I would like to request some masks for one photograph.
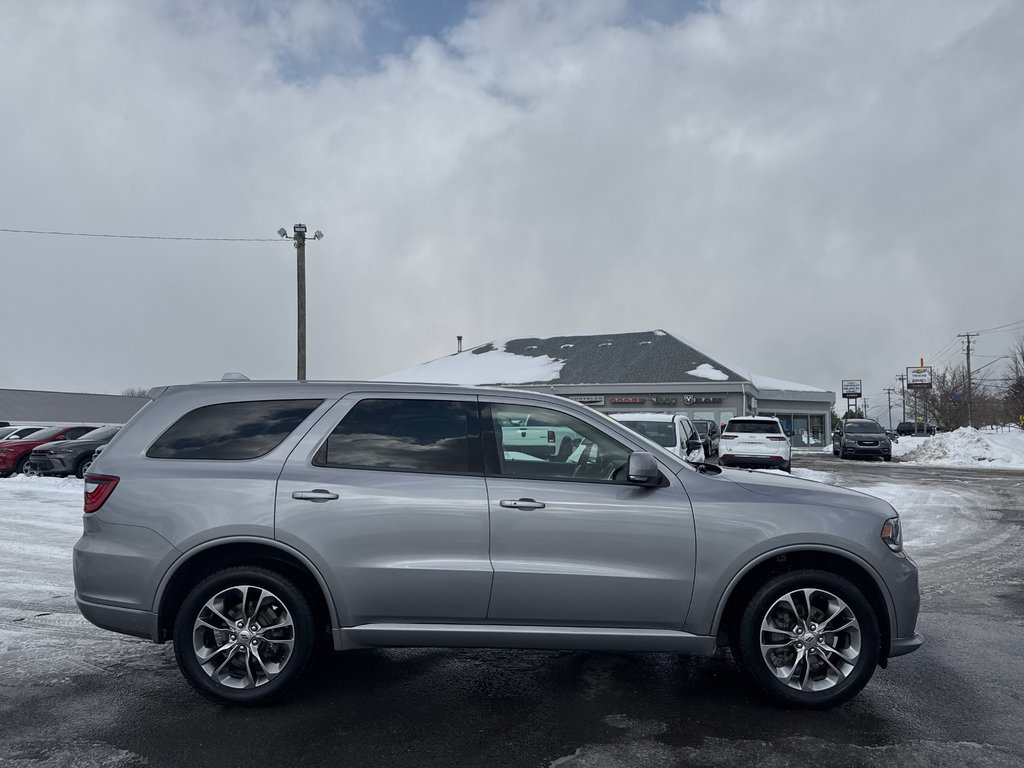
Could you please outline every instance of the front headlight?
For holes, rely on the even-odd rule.
[[[903,548],[902,531],[901,523],[898,517],[894,517],[886,520],[883,525],[881,531],[881,537],[884,542],[892,551],[897,553],[901,552]]]
[[[70,454],[74,451],[68,448],[66,449],[58,449],[51,451],[52,455],[65,455]]]

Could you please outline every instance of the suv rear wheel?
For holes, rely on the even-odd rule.
[[[873,674],[880,652],[880,634],[877,617],[861,591],[845,578],[824,571],[802,570],[789,572],[773,578],[754,594],[744,611],[734,643],[734,655],[754,681],[771,696],[788,704],[809,708],[831,707],[848,700],[862,689]]]
[[[174,629],[174,649],[180,670],[191,685],[204,696],[220,703],[239,705],[263,704],[283,694],[296,683],[307,666],[314,647],[315,625],[309,601],[297,585],[285,576],[266,568],[241,566],[219,571],[203,579],[186,598],[176,617]]]

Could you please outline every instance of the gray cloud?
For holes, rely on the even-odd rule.
[[[622,2],[535,2],[480,3],[441,39],[418,37],[371,69],[329,70],[316,80],[295,74],[326,51],[366,51],[366,18],[382,9],[369,3],[265,4],[255,15],[240,5],[9,3],[0,35],[0,81],[7,105],[0,115],[0,226],[97,232],[268,237],[300,220],[327,235],[309,248],[309,374],[321,378],[371,377],[453,351],[456,333],[470,345],[498,337],[667,328],[755,371],[837,390],[840,378],[862,378],[871,394],[907,365],[940,349],[956,332],[1020,320],[1023,154],[1024,8],[1011,1],[846,4],[725,2],[672,23],[649,21]],[[287,242],[235,244],[114,241],[2,234],[0,320],[10,336],[0,367],[0,387],[105,391],[218,377],[225,369],[285,379],[294,373],[294,253]]]

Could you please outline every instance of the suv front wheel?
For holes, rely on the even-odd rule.
[[[242,566],[221,570],[203,579],[186,598],[177,615],[174,628],[174,649],[180,670],[191,685],[204,696],[219,703],[242,705],[262,704],[280,696],[296,683],[310,660],[314,645],[315,625],[308,599],[290,579],[270,569]]]
[[[880,652],[880,631],[874,611],[860,590],[847,579],[825,571],[801,570],[786,573],[772,579],[754,594],[743,613],[734,647],[734,653],[745,670],[761,688],[773,697],[791,705],[809,708],[831,707],[848,700],[862,689],[873,674]]]

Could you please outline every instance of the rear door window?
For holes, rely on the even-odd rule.
[[[208,460],[242,460],[258,458],[267,454],[283,442],[323,401],[319,400],[271,400],[222,403],[201,407],[190,412],[178,420],[159,437],[146,453],[149,458]]]
[[[479,422],[476,402],[412,399],[364,399],[355,404],[335,428],[313,459],[314,466],[450,474],[483,474]]]

